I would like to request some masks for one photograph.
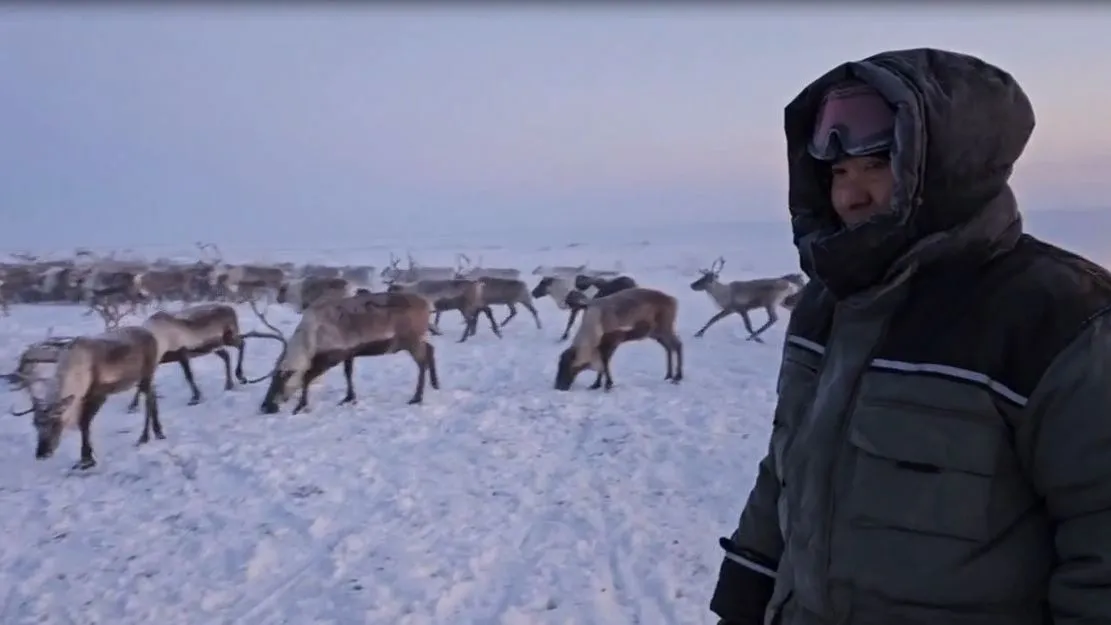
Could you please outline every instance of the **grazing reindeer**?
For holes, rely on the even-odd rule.
[[[449,280],[422,280],[412,283],[390,282],[386,292],[393,293],[404,292],[418,295],[426,299],[437,314],[452,310],[459,310],[466,322],[466,327],[462,336],[457,342],[461,343],[476,333],[477,320],[479,312],[485,314],[495,335],[501,338],[501,333],[491,311],[484,298],[484,286],[482,282],[459,279]],[[438,328],[438,317],[435,324]]]
[[[575,290],[570,291],[565,297],[563,303],[571,311],[566,328],[559,340],[562,341],[567,339],[578,314],[586,309],[591,300],[603,297],[638,286],[635,280],[626,276],[620,276],[610,279],[594,276],[578,275],[575,280]],[[592,296],[588,296],[586,292],[591,290],[595,291]]]
[[[583,316],[582,322],[571,346],[564,350],[559,357],[555,386],[557,390],[569,391],[578,374],[588,367],[598,372],[591,389],[601,388],[603,384],[607,392],[614,385],[609,365],[613,355],[620,343],[652,338],[665,348],[667,360],[666,380],[677,383],[683,379],[683,361],[682,344],[675,330],[678,305],[676,298],[658,290],[634,287],[604,297],[591,300]],[[671,365],[674,353],[675,368]]]
[[[707,329],[722,318],[735,313],[740,315],[749,335],[746,340],[764,341],[759,336],[778,320],[776,308],[781,305],[786,308],[793,307],[794,297],[791,302],[786,301],[800,291],[805,284],[801,274],[793,273],[779,277],[744,281],[735,281],[725,284],[719,281],[720,272],[724,265],[725,259],[720,256],[709,268],[700,270],[702,276],[689,286],[693,291],[705,291],[721,310],[711,318],[694,336],[702,337]],[[768,321],[754,332],[748,312],[761,307],[767,312]]]
[[[48,382],[44,399],[38,399],[32,393],[30,410],[12,413],[17,416],[34,413],[33,422],[39,436],[35,457],[40,460],[52,456],[59,444],[64,428],[77,426],[81,434],[81,457],[74,469],[88,469],[96,464],[90,440],[90,425],[108,396],[137,387],[145,396],[146,412],[143,431],[136,445],[147,443],[152,428],[157,439],[164,439],[153,381],[158,361],[158,341],[149,330],[135,325],[112,329],[97,335],[76,337],[61,354],[52,380]]]
[[[505,305],[509,310],[509,315],[498,325],[503,326],[517,315],[516,303],[527,309],[533,316],[538,329],[543,328],[526,283],[518,279],[487,276],[476,278],[482,286],[482,297],[485,305]]]
[[[306,277],[283,283],[278,290],[275,301],[280,304],[293,304],[300,313],[319,299],[327,297],[347,297],[350,293],[351,285],[347,279],[339,277]]]
[[[193,394],[187,405],[193,406],[201,403],[202,395],[195,381],[190,363],[192,357],[214,353],[223,361],[225,370],[225,391],[233,388],[231,360],[226,347],[234,347],[239,351],[235,369],[235,378],[241,385],[249,382],[242,371],[245,351],[245,338],[263,338],[281,341],[281,336],[256,331],[240,334],[238,316],[234,308],[225,304],[198,304],[176,312],[157,311],[146,319],[142,325],[154,335],[158,342],[159,364],[178,362]],[[138,408],[139,394],[138,389],[128,407],[129,412]]]
[[[303,315],[293,334],[286,343],[269,378],[271,382],[260,408],[263,413],[276,413],[283,402],[299,389],[300,398],[292,413],[297,414],[308,406],[308,389],[312,382],[334,366],[342,363],[348,392],[339,404],[355,403],[356,399],[352,378],[354,359],[363,356],[376,356],[408,351],[418,366],[418,379],[416,389],[409,404],[422,403],[427,373],[434,390],[439,388],[434,348],[427,340],[431,310],[429,302],[421,296],[407,293],[363,293],[339,300],[323,301],[309,308]],[[260,315],[262,322],[272,329],[276,329]]]

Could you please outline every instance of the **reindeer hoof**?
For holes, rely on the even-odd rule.
[[[137,441],[135,445],[136,447],[141,446],[149,442],[149,435],[144,433]]]
[[[195,397],[191,399],[187,403],[188,406],[195,406],[201,403],[201,398],[199,397]]]
[[[72,466],[72,470],[79,471],[84,471],[96,466],[95,460],[91,458],[86,459],[82,459],[80,460]]]
[[[356,397],[345,397],[337,404],[341,406],[349,404],[353,404],[357,403]]]
[[[159,440],[165,440],[165,435],[161,432],[156,432],[155,434],[155,438]]]

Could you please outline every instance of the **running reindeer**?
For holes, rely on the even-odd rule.
[[[164,439],[153,382],[158,360],[158,341],[148,329],[137,326],[111,328],[100,334],[76,337],[60,353],[53,377],[45,381],[45,392],[42,398],[31,392],[31,408],[20,412],[12,411],[13,415],[20,416],[33,413],[33,423],[39,435],[35,456],[39,460],[52,456],[59,445],[63,430],[77,426],[81,435],[81,457],[73,469],[84,470],[96,465],[90,438],[90,424],[109,396],[137,387],[145,396],[145,417],[143,430],[136,445],[148,443],[151,429],[157,439]]]
[[[352,377],[355,357],[378,356],[408,351],[418,366],[418,379],[416,389],[409,404],[422,403],[427,374],[434,389],[439,389],[434,347],[427,340],[432,307],[424,297],[408,293],[379,293],[361,292],[350,297],[320,301],[307,309],[288,342],[283,335],[283,348],[271,373],[267,375],[271,382],[260,407],[263,413],[272,414],[299,389],[301,397],[293,410],[294,415],[308,407],[308,387],[313,381],[341,362],[348,390],[340,404],[354,403],[356,398]],[[256,312],[263,324],[281,336],[280,331],[267,321],[263,314]]]
[[[529,311],[534,318],[537,329],[542,329],[542,325],[531,295],[526,283],[518,279],[492,276],[482,276],[475,279],[482,287],[482,295],[485,305],[505,305],[510,313],[498,324],[503,327],[518,314],[516,305],[521,305]],[[437,311],[437,324],[439,313]]]
[[[677,384],[683,379],[683,347],[675,329],[678,306],[677,298],[657,290],[635,287],[590,301],[571,346],[564,350],[559,357],[555,390],[569,391],[578,374],[588,368],[597,371],[597,376],[590,389],[605,388],[608,392],[614,384],[610,368],[610,362],[618,346],[622,343],[650,338],[658,342],[666,351],[667,366],[665,379]]]
[[[233,388],[231,361],[227,348],[233,347],[239,350],[235,370],[235,378],[241,384],[250,384],[243,371],[246,338],[261,338],[282,341],[281,335],[254,331],[240,333],[238,316],[234,308],[225,304],[212,303],[192,306],[176,312],[157,311],[146,319],[142,325],[154,335],[158,342],[159,357],[158,364],[178,363],[192,392],[188,405],[192,406],[201,403],[202,395],[195,381],[190,363],[190,358],[214,353],[223,361],[225,370],[225,391]],[[128,407],[129,413],[137,409],[140,393],[138,389]],[[250,300],[251,309],[257,311],[255,300]],[[265,376],[252,381],[261,381]]]
[[[708,321],[694,336],[702,337],[708,328],[720,320],[731,314],[739,314],[749,335],[746,340],[764,342],[759,336],[778,321],[777,307],[781,306],[789,308],[798,292],[806,285],[801,274],[793,273],[774,278],[759,279],[744,281],[733,281],[727,284],[720,282],[719,276],[725,262],[724,257],[719,257],[709,268],[699,270],[702,276],[690,285],[691,290],[705,292],[721,310],[713,316]],[[748,312],[762,307],[766,312],[768,318],[766,323],[754,332]]]

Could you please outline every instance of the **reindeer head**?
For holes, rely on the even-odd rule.
[[[558,361],[556,378],[554,386],[555,390],[569,391],[578,375],[583,371],[589,369],[595,369],[600,370],[600,363],[596,363],[594,359],[584,360],[580,355],[580,350],[573,344],[561,353]]]
[[[695,291],[704,291],[708,289],[710,285],[717,281],[725,262],[724,258],[719,256],[711,265],[709,269],[698,269],[702,276],[690,284],[690,288]]]
[[[548,295],[555,280],[553,277],[543,277],[531,292],[531,296],[534,298],[539,298]]]
[[[579,291],[585,291],[598,283],[598,279],[592,276],[581,274],[575,275],[574,284],[575,288]]]
[[[582,290],[574,290],[569,292],[565,298],[564,303],[571,309],[582,309],[588,306],[590,299]]]
[[[23,413],[34,412],[33,423],[38,435],[35,457],[40,460],[51,457],[59,445],[65,422],[63,415],[71,406],[75,399],[75,395],[69,395],[56,401],[40,400],[31,395],[32,409]]]

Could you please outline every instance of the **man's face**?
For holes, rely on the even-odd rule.
[[[886,157],[865,156],[861,157],[847,157],[832,164],[831,201],[835,211],[845,225],[850,227],[864,221],[877,214],[890,211],[894,184],[894,178],[890,162]]]

